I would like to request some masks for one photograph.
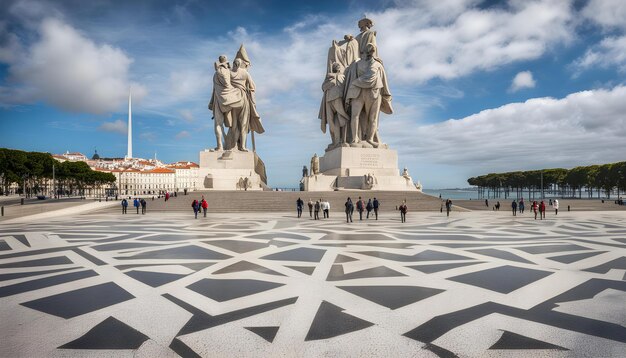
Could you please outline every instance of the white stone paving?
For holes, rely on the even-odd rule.
[[[192,213],[151,213],[147,215],[99,213],[48,219],[34,223],[3,223],[0,227],[0,357],[80,357],[131,356],[142,357],[208,356],[278,357],[360,356],[379,357],[494,357],[501,356],[580,357],[624,357],[626,346],[626,212],[571,212],[535,221],[529,214],[513,218],[505,212],[453,212],[449,218],[439,213],[409,213],[407,223],[401,224],[397,213],[383,213],[378,221],[372,219],[346,224],[338,211],[332,219],[316,221],[284,213],[212,214],[194,221]]]

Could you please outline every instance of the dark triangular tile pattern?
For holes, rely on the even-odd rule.
[[[256,334],[267,341],[268,342],[272,343],[280,327],[276,326],[264,326],[262,327],[243,327],[246,329]]]
[[[343,312],[344,309],[324,300],[319,307],[308,332],[305,341],[328,339],[367,328],[375,324],[359,318]]]
[[[219,302],[222,302],[238,298],[255,294],[279,287],[285,284],[258,280],[246,279],[203,279],[187,286],[187,288],[204,296]]]
[[[173,282],[188,275],[158,272],[141,271],[137,270],[133,270],[125,273],[125,274],[134,279],[139,281],[152,287],[158,287],[168,283]]]
[[[393,310],[420,301],[445,291],[440,289],[416,286],[339,286],[337,287],[358,296]]]
[[[149,337],[113,317],[109,317],[91,329],[82,336],[75,340],[60,346],[61,349],[105,350],[111,350],[138,349]]]
[[[461,267],[484,263],[482,262],[468,262],[464,263],[449,263],[441,264],[419,265],[407,266],[407,267],[427,274],[439,272],[456,268]]]
[[[312,275],[315,269],[315,267],[313,266],[284,266],[289,268],[303,273],[308,275]]]
[[[563,350],[569,350],[566,348],[556,345],[508,331],[503,331],[503,333],[497,342],[496,342],[488,349],[493,350]]]

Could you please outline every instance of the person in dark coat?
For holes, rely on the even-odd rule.
[[[452,206],[452,201],[449,199],[447,199],[445,204],[446,208],[447,216],[449,216]]]
[[[319,200],[315,202],[314,207],[314,220],[319,220],[320,205],[320,201]]]
[[[297,209],[297,217],[300,218],[302,214],[304,202],[303,201],[301,198],[298,198],[296,203]]]
[[[408,208],[406,204],[406,199],[400,206],[399,208],[401,216],[401,222],[404,223],[406,222],[406,213],[408,212]]]
[[[121,203],[122,209],[122,214],[126,214],[127,213],[128,201],[125,199],[123,199]]]
[[[345,204],[345,206],[346,218],[347,222],[352,222],[352,214],[354,210],[354,206],[350,198],[348,198]]]
[[[366,217],[368,220],[371,211],[373,210],[373,206],[372,201],[371,199],[368,199],[368,203],[366,205],[366,209],[367,213]]]
[[[142,211],[142,215],[146,214],[147,208],[147,202],[142,198],[140,201],[140,203]]]
[[[356,208],[359,213],[359,220],[362,220],[362,216],[363,212],[365,209],[365,205],[361,197],[359,197],[359,199],[356,204]]]
[[[376,220],[378,220],[378,212],[380,204],[380,202],[376,199],[378,198],[374,198],[373,201],[373,207],[375,215]]]
[[[516,216],[517,210],[517,203],[514,199],[511,204],[512,208],[513,216]]]

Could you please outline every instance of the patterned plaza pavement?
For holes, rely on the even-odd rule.
[[[504,212],[453,212],[450,218],[438,213],[410,213],[404,225],[394,213],[384,213],[378,221],[371,219],[346,224],[339,212],[326,220],[297,219],[291,214],[214,214],[195,220],[187,213],[130,214],[94,213],[25,224],[0,223],[0,357],[323,357],[349,356],[354,357],[624,357],[626,353],[626,212],[566,212],[537,222],[527,214],[515,218]]]

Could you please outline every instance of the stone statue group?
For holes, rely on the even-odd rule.
[[[328,53],[327,74],[322,86],[324,93],[319,112],[322,133],[326,133],[327,125],[332,141],[327,150],[342,146],[373,148],[385,146],[380,139],[378,131],[379,113],[392,114],[391,95],[387,81],[387,77],[382,61],[379,57],[376,41],[376,32],[372,30],[373,22],[367,18],[363,18],[357,23],[361,33],[355,37],[346,34],[341,42],[333,41]]]
[[[346,34],[341,42],[333,41],[328,53],[327,74],[322,86],[324,92],[319,114],[322,132],[325,133],[328,126],[332,142],[326,150],[342,146],[369,148],[387,147],[380,139],[378,131],[379,115],[381,111],[388,114],[392,114],[391,96],[383,63],[379,57],[376,41],[376,32],[372,30],[373,22],[366,17],[358,22],[360,33],[355,37]],[[214,124],[217,146],[215,151],[234,150],[247,151],[246,144],[248,132],[264,133],[264,128],[256,108],[255,95],[255,84],[247,69],[252,65],[242,44],[231,66],[224,54],[214,63],[213,92],[208,107],[213,113]],[[254,133],[252,139],[254,147]]]
[[[213,112],[214,126],[217,146],[215,151],[232,150],[246,151],[247,135],[250,131],[262,134],[264,130],[261,120],[256,108],[255,93],[256,88],[253,80],[247,69],[252,65],[242,44],[236,55],[231,68],[226,56],[222,55],[214,64],[215,72],[213,79],[213,92],[208,107]],[[225,134],[225,127],[230,129]]]

